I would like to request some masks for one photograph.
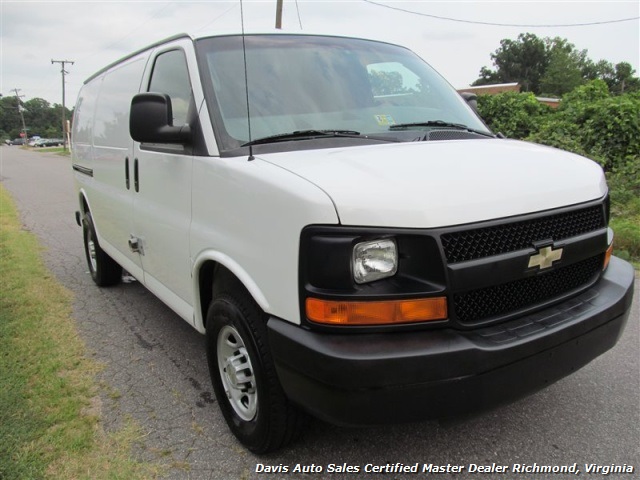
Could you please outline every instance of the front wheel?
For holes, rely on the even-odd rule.
[[[86,212],[82,220],[85,252],[90,273],[94,282],[99,286],[111,286],[119,283],[122,277],[122,268],[107,254],[102,250],[98,242],[93,221],[90,212]]]
[[[307,417],[289,402],[280,385],[266,341],[266,327],[263,313],[248,295],[224,293],[216,297],[209,307],[207,318],[207,354],[211,379],[220,408],[229,427],[236,437],[252,452],[262,454],[277,450],[300,435]]]

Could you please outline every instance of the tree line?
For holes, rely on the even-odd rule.
[[[640,81],[630,63],[624,61],[614,64],[606,60],[600,60],[596,62],[589,58],[587,50],[579,50],[565,38],[541,38],[531,33],[522,33],[515,39],[502,39],[498,49],[490,55],[494,68],[482,67],[478,78],[472,85],[481,85],[518,82],[523,92],[532,92],[539,96],[559,97],[592,80],[600,79],[606,83],[611,94],[622,94],[640,90]]]
[[[22,117],[29,136],[37,135],[44,138],[62,138],[62,104],[52,104],[41,98],[34,98],[24,102],[15,96],[0,97],[0,136],[1,140],[18,138],[23,130]],[[65,107],[66,119],[72,119],[72,111]]]

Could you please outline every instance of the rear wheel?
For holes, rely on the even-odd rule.
[[[243,293],[222,293],[211,302],[207,317],[207,353],[211,379],[220,408],[229,427],[236,437],[252,452],[262,454],[279,449],[299,436],[306,422],[306,416],[290,403],[280,385],[266,341],[267,332],[263,313],[248,295]]]
[[[85,252],[90,273],[94,282],[99,286],[110,286],[120,283],[122,276],[122,268],[107,254],[102,250],[98,242],[92,218],[90,212],[85,212],[83,219],[83,231]]]

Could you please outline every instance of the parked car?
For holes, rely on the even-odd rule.
[[[337,424],[365,425],[418,420],[487,408],[536,391],[579,369],[615,345],[626,324],[633,294],[634,268],[613,255],[609,193],[602,167],[587,158],[552,148],[503,138],[491,132],[469,105],[441,76],[410,50],[393,44],[353,38],[284,34],[274,35],[176,36],[132,54],[96,73],[83,84],[75,110],[72,157],[78,204],[76,220],[83,230],[85,253],[92,278],[99,287],[120,283],[124,268],[205,336],[209,369],[218,404],[233,434],[252,451],[262,453],[277,449],[298,435],[307,413]],[[550,405],[529,417],[547,416]]]
[[[5,143],[10,146],[15,145],[24,145],[25,143],[25,142],[24,138],[16,138],[12,140],[6,140]]]
[[[47,147],[62,146],[65,142],[61,139],[40,139],[35,142],[34,147]]]

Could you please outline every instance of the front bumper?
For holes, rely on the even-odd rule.
[[[395,333],[339,334],[310,331],[275,318],[268,320],[269,339],[278,375],[286,394],[292,401],[319,418],[336,424],[367,425],[413,421],[468,413],[511,401],[542,388],[577,370],[615,345],[628,319],[633,294],[634,270],[628,263],[614,257],[600,281],[581,295],[547,309],[495,326],[465,331],[446,329]]]

